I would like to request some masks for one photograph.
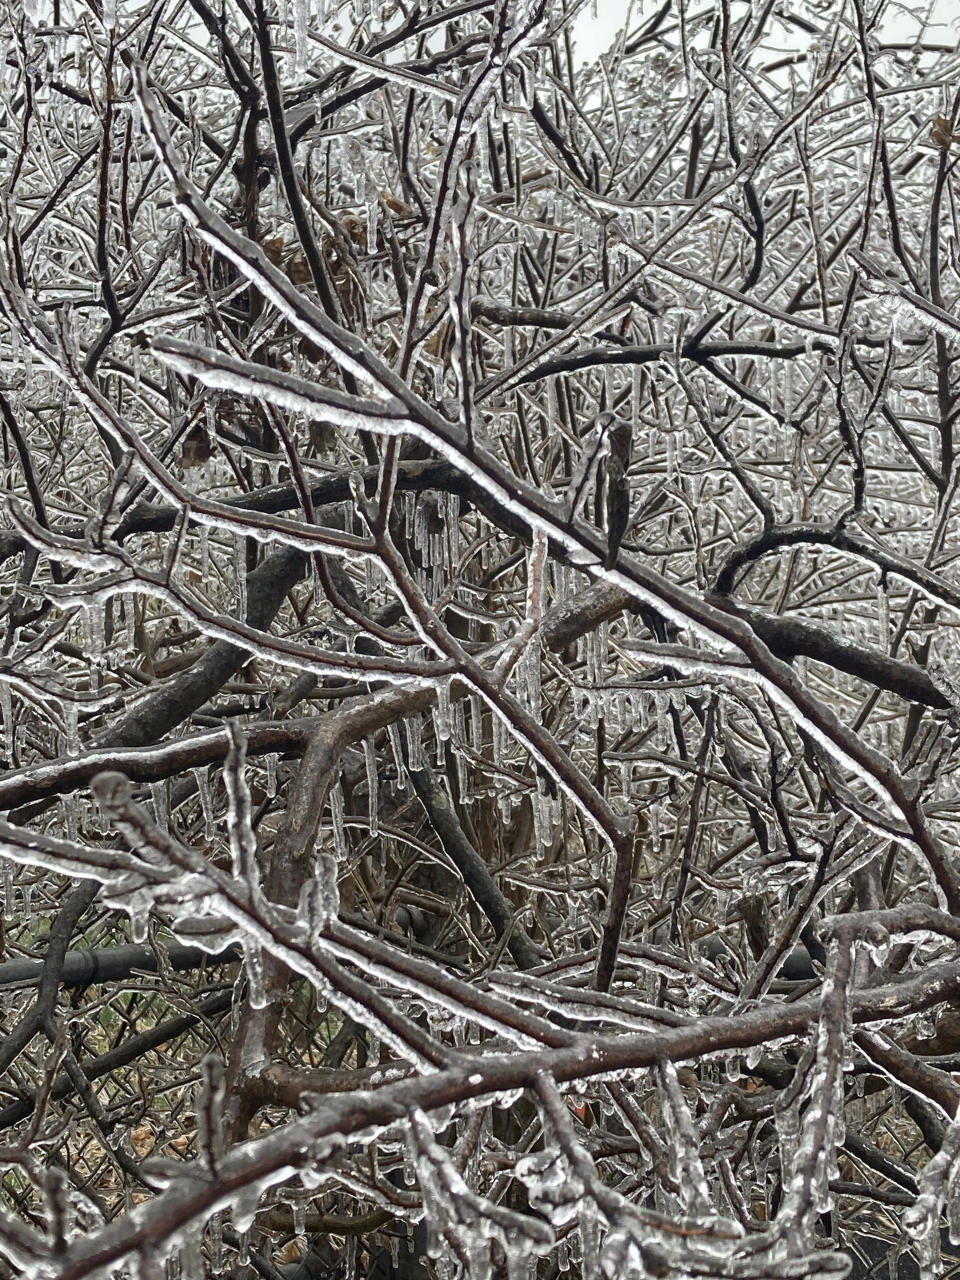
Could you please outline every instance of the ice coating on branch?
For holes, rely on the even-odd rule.
[[[444,39],[441,6],[406,7],[411,34],[403,46],[379,46],[374,30],[346,33],[352,47],[360,41],[387,61],[414,56],[414,25],[422,19],[438,19],[416,57],[428,56],[436,83],[430,98],[445,97],[437,110],[415,98],[398,65],[385,65],[386,89],[348,103],[347,115],[321,115],[317,134],[301,133],[294,163],[315,216],[322,255],[328,255],[327,232],[335,229],[312,202],[321,189],[326,165],[334,218],[342,206],[360,210],[373,193],[363,183],[360,148],[370,142],[385,200],[411,193],[392,183],[390,138],[377,136],[378,111],[389,106],[393,85],[409,95],[409,140],[415,157],[414,184],[425,201],[425,211],[398,215],[401,257],[398,271],[386,256],[385,243],[390,229],[374,208],[367,222],[367,251],[380,247],[381,255],[370,263],[364,257],[362,216],[348,235],[360,260],[353,297],[348,272],[328,263],[336,276],[334,310],[342,307],[347,326],[352,307],[365,313],[356,317],[354,355],[364,344],[375,356],[391,360],[398,346],[406,301],[395,297],[424,248],[420,224],[431,219],[433,184],[443,161],[452,115],[446,107],[467,100],[479,70],[495,85],[485,114],[464,121],[472,133],[480,202],[469,234],[476,239],[470,284],[493,286],[498,306],[524,312],[533,299],[549,321],[548,307],[565,314],[572,325],[554,349],[564,361],[640,355],[644,363],[591,366],[530,380],[506,403],[482,385],[472,388],[491,429],[484,452],[464,459],[463,441],[452,430],[428,448],[456,469],[456,483],[470,480],[476,496],[465,499],[462,531],[440,541],[422,499],[403,494],[399,500],[411,514],[410,540],[418,543],[410,574],[444,618],[456,617],[478,663],[490,662],[521,626],[562,598],[589,607],[585,568],[602,579],[603,543],[595,538],[601,501],[592,507],[586,492],[579,506],[585,526],[569,521],[565,504],[534,503],[538,493],[571,495],[570,471],[578,453],[577,423],[594,421],[599,399],[633,421],[631,474],[641,518],[629,529],[618,557],[619,567],[597,585],[630,586],[656,626],[666,617],[666,641],[652,644],[646,660],[623,646],[631,637],[643,639],[648,624],[640,614],[624,612],[612,618],[591,653],[588,673],[576,657],[543,647],[542,683],[535,636],[510,685],[521,707],[547,728],[571,760],[571,767],[588,783],[590,778],[617,813],[633,812],[637,797],[650,802],[651,837],[638,842],[637,866],[631,874],[622,941],[608,1005],[601,1000],[594,979],[603,911],[611,902],[612,863],[591,832],[584,834],[578,816],[558,809],[551,784],[532,762],[509,717],[494,716],[475,694],[468,726],[460,722],[461,704],[451,699],[451,725],[439,707],[436,734],[428,716],[407,722],[423,729],[423,741],[448,743],[441,755],[462,801],[480,797],[468,815],[479,837],[476,842],[504,891],[526,910],[516,916],[548,941],[552,983],[524,971],[513,988],[494,968],[510,969],[513,960],[466,891],[459,894],[431,961],[436,965],[404,976],[384,956],[388,943],[406,958],[425,955],[431,948],[417,935],[397,946],[389,938],[374,959],[358,959],[347,943],[337,955],[353,992],[348,998],[335,988],[324,931],[336,936],[336,857],[324,851],[316,880],[294,911],[252,910],[243,890],[252,889],[255,877],[227,876],[224,884],[211,874],[220,867],[222,849],[202,850],[211,863],[209,880],[190,880],[178,862],[176,892],[188,891],[189,902],[174,899],[172,883],[164,881],[147,845],[135,853],[137,872],[123,880],[115,868],[95,863],[93,853],[121,857],[114,823],[100,843],[104,847],[67,855],[58,864],[48,859],[43,872],[71,874],[92,869],[108,883],[107,900],[144,914],[155,906],[160,924],[172,913],[176,930],[188,939],[190,918],[206,928],[206,942],[252,937],[264,953],[330,995],[325,1030],[334,1031],[343,1012],[364,1020],[367,1004],[380,997],[407,1030],[419,1028],[455,1053],[452,1076],[479,1094],[469,1105],[486,1106],[495,1092],[480,1096],[488,1072],[508,1071],[519,1055],[509,1050],[534,1051],[542,1060],[553,1060],[545,1040],[516,1030],[522,1024],[535,1026],[534,1010],[558,1038],[573,1024],[584,1036],[583,1058],[569,1069],[591,1071],[593,1061],[586,1043],[605,1048],[626,1043],[624,1032],[636,1034],[643,1067],[620,1069],[617,1081],[649,1112],[647,1130],[637,1121],[643,1152],[631,1150],[629,1107],[598,1108],[592,1095],[583,1126],[577,1122],[585,1151],[605,1153],[597,1157],[598,1176],[637,1206],[657,1205],[672,1217],[667,1226],[613,1212],[605,1267],[617,1280],[628,1276],[824,1274],[835,1269],[830,1258],[799,1271],[803,1240],[797,1222],[806,1229],[807,1200],[818,1207],[829,1202],[831,1160],[820,1160],[817,1144],[835,1145],[842,1133],[839,1119],[832,1130],[824,1125],[824,1108],[845,1105],[831,1062],[844,1063],[849,1031],[839,1018],[840,1053],[828,1032],[826,1012],[818,1019],[820,969],[804,991],[774,973],[744,1011],[736,1006],[742,984],[751,979],[755,959],[767,945],[777,944],[761,938],[753,956],[736,910],[744,883],[763,887],[769,914],[777,925],[822,871],[826,901],[810,905],[813,917],[821,910],[845,910],[846,857],[838,838],[844,827],[867,828],[875,856],[892,868],[884,889],[928,892],[900,838],[887,839],[870,814],[842,811],[843,799],[834,779],[805,740],[798,745],[789,695],[771,710],[769,690],[785,673],[758,660],[711,664],[714,650],[728,654],[701,590],[728,552],[748,546],[761,528],[775,540],[777,523],[807,517],[812,527],[832,537],[838,511],[850,495],[842,442],[834,433],[836,396],[840,384],[856,432],[864,432],[864,447],[883,462],[872,466],[863,526],[875,520],[871,536],[877,548],[909,548],[918,560],[936,549],[924,542],[933,506],[917,499],[920,487],[939,492],[947,528],[947,456],[938,457],[936,413],[939,411],[931,380],[915,377],[922,351],[904,323],[890,342],[873,330],[868,344],[854,332],[855,352],[867,375],[862,387],[849,357],[840,377],[822,378],[820,337],[808,328],[799,337],[777,319],[751,311],[754,297],[774,308],[790,304],[798,319],[814,314],[822,302],[824,326],[837,323],[848,268],[834,255],[816,262],[818,224],[831,246],[848,225],[886,245],[889,230],[879,173],[870,173],[870,119],[855,106],[863,102],[856,45],[848,43],[854,11],[841,20],[833,14],[835,36],[772,78],[752,79],[751,29],[760,25],[761,9],[752,10],[737,29],[731,91],[724,88],[723,40],[705,50],[710,15],[677,6],[647,50],[609,63],[585,86],[572,74],[564,86],[562,72],[565,64],[554,34],[564,36],[563,23],[571,10],[551,4],[539,48],[528,50],[531,64],[542,56],[543,74],[525,76],[526,111],[538,110],[539,121],[509,108],[517,103],[509,73],[497,80],[510,51],[497,47],[488,68],[482,64],[501,19],[507,43],[525,18],[523,5],[453,6],[451,36],[465,41],[461,60],[456,43]],[[195,385],[196,367],[163,383],[131,337],[141,309],[131,310],[131,325],[113,336],[97,382],[113,395],[145,443],[137,462],[150,485],[150,451],[165,449],[179,423],[207,406],[208,424],[237,428],[261,415],[303,440],[306,432],[328,427],[322,405],[314,398],[318,385],[323,394],[336,379],[336,370],[319,366],[300,349],[292,315],[299,305],[287,295],[284,308],[273,314],[282,281],[273,280],[274,293],[264,292],[264,314],[246,330],[236,292],[226,295],[213,278],[210,296],[198,303],[192,295],[190,271],[218,269],[222,253],[214,240],[200,247],[192,232],[176,226],[175,248],[160,260],[160,289],[144,303],[148,327],[172,328],[186,321],[190,331],[183,334],[197,349],[211,334],[232,350],[235,343],[246,361],[244,395],[252,397],[250,420],[235,396],[202,393]],[[823,625],[840,631],[851,652],[888,635],[891,645],[903,619],[904,587],[892,587],[876,599],[872,581],[861,591],[854,573],[846,578],[845,554],[829,545],[759,552],[741,571],[735,597],[783,615],[810,603],[812,620],[821,599],[837,587],[842,600]],[[38,176],[52,189],[60,152],[88,144],[67,125],[46,141],[38,119],[23,128],[41,140],[40,163],[33,173],[29,153],[12,230],[25,234],[23,263],[38,308],[50,323],[61,294],[46,288],[44,261],[47,259],[66,275],[61,288],[74,291],[81,275],[75,259],[64,261],[56,252],[60,225],[76,216],[76,229],[89,238],[96,207],[83,207],[97,155],[87,161],[45,224],[37,222]],[[465,1186],[497,1204],[521,1189],[512,1175],[516,1158],[555,1143],[555,1134],[540,1134],[535,1122],[524,1131],[525,1108],[512,1090],[499,1094],[513,1114],[495,1116],[495,1137],[483,1131],[473,1152],[463,1145],[464,1114],[458,1115],[454,1147],[438,1129],[448,1116],[424,1109],[431,1129]],[[943,96],[945,80],[928,87],[918,62],[913,89],[884,93],[885,127],[896,155],[907,155],[913,175],[909,198],[904,200],[903,232],[908,258],[921,263],[922,275],[938,238],[923,224],[927,214],[921,183],[925,169],[950,168],[953,158],[914,146],[927,104]],[[365,728],[346,754],[344,785],[350,798],[352,852],[365,877],[373,858],[364,829],[363,769],[366,773],[369,832],[375,837],[380,823],[390,823],[374,891],[422,890],[422,884],[399,886],[393,868],[420,851],[405,842],[392,789],[383,778],[378,780]],[[806,690],[807,711],[822,699],[828,710],[838,710],[840,724],[853,722],[855,699],[866,718],[862,736],[889,760],[898,758],[906,700],[887,690],[881,698],[877,715],[863,701],[863,690],[801,658],[793,666],[801,694]],[[172,567],[184,582],[199,562],[203,581],[198,591],[208,591],[213,621],[236,612],[238,601],[233,597],[232,539],[248,535],[230,523],[216,531],[214,521],[227,517],[209,510],[198,536],[191,519],[182,553]],[[504,323],[465,309],[464,324],[474,328],[477,379],[496,378],[499,366],[509,371],[526,360],[526,371],[535,374],[542,344],[552,359],[549,330],[538,324]],[[738,707],[767,731],[741,752],[754,772],[712,749],[702,808],[686,812],[694,785],[693,762],[703,727],[698,717],[716,689],[725,708]],[[255,640],[259,672],[245,687],[273,679],[269,646],[316,622],[288,663],[313,662],[314,672],[324,659],[321,645],[343,634],[332,629],[320,638],[319,627],[328,625],[332,606],[320,593],[312,601],[293,591],[271,628],[272,636]],[[208,143],[224,144],[230,125],[229,96],[219,89],[203,102],[190,98],[208,87],[206,62],[197,71],[195,88],[183,99],[185,128],[172,124],[199,181],[215,171],[216,159],[207,157]],[[123,289],[151,267],[145,231],[174,226],[174,207],[154,207],[147,184],[142,208],[133,224],[133,248],[118,249],[126,228],[109,225],[118,252],[109,249]],[[797,1068],[798,1091],[789,1093],[781,1112],[785,1149],[782,1169],[796,1222],[784,1222],[782,1238],[771,1246],[765,1238],[776,1207],[770,1195],[776,1161],[774,1126],[768,1122],[772,1100],[782,1088],[769,1082],[786,1068]],[[774,1035],[743,1049],[749,1036],[715,1056],[697,1039],[704,1024],[737,1026],[742,1013],[764,1020],[774,1009],[786,1020],[813,1012],[790,1036]],[[54,402],[44,382],[49,373],[30,352],[14,354],[15,376],[26,370],[28,397],[21,403],[16,392],[15,415],[23,416],[38,457],[57,412],[35,406]],[[578,1221],[570,1220],[556,1260],[574,1274],[598,1262],[604,1228],[594,1197],[583,1196]],[[712,1237],[705,1223],[704,1178],[714,1202],[735,1204],[738,1218],[749,1223],[748,1239],[760,1238],[752,1258],[747,1243],[713,1268],[704,1258],[727,1247]],[[343,469],[359,466],[357,425],[376,432],[376,415],[354,404],[349,432],[341,430],[332,454],[320,466],[306,453],[307,483],[335,484]],[[57,751],[73,786],[80,775],[64,756],[58,730],[47,731],[43,705],[36,714],[14,697],[18,742],[7,732],[7,748],[49,754]],[[600,225],[593,196],[611,201],[629,194],[632,207],[618,215],[623,228],[666,264],[651,286],[641,271],[629,278],[641,255],[623,261],[616,222]],[[374,1175],[389,1166],[379,1138],[360,1135],[332,1195],[347,1201],[372,1189],[363,1180],[367,1155]],[[750,264],[750,212],[742,198],[744,185],[753,176],[768,219],[764,268],[758,289],[742,285]],[[683,128],[665,128],[667,103],[676,88],[679,59],[669,60],[674,17],[692,23],[684,38],[683,71],[689,77],[690,104],[682,104],[678,120],[691,108]],[[505,1261],[489,1241],[471,1233],[463,1244],[470,1269],[479,1274],[492,1265],[516,1275],[530,1266],[531,1258],[511,1251]],[[447,303],[453,304],[458,280],[449,222],[439,215],[440,284],[434,299],[449,334]],[[695,1049],[679,1073],[657,1084],[664,1071],[650,1064],[648,1050],[681,1028]],[[175,782],[157,789],[157,819],[172,824],[183,840],[197,805],[183,805]],[[671,343],[695,391],[686,400],[643,349]],[[154,164],[148,140],[133,132],[128,153],[109,159],[112,178],[127,174],[135,187],[140,165]],[[49,821],[89,834],[84,786],[34,826]],[[922,797],[944,807],[936,811],[938,830],[950,829],[952,761],[947,760]],[[930,764],[932,774],[941,722],[924,711],[914,758],[919,762],[911,787]],[[730,115],[737,124],[756,114],[757,126],[744,146],[751,151],[749,172],[724,156],[724,144],[730,141]],[[259,380],[285,366],[304,376],[300,388],[280,388],[275,402],[298,408],[296,418],[258,393]],[[260,458],[251,441],[234,446],[245,473],[251,467],[255,485],[245,500],[257,499],[256,483],[264,470],[279,483],[277,458]],[[70,55],[76,80],[66,76],[68,88],[89,79],[88,92],[97,94],[100,68],[74,37]],[[529,542],[550,538],[542,601],[537,599],[530,555],[525,583],[524,560]],[[151,63],[158,85],[158,111],[167,115],[178,54]],[[103,292],[95,282],[90,310],[79,316],[77,350],[82,356],[102,319],[96,313]],[[277,174],[265,172],[256,219],[266,227],[279,209]],[[428,437],[432,426],[429,405],[431,372],[414,364],[408,388],[426,399],[418,429]],[[156,595],[148,585],[143,602],[193,625],[176,589]],[[792,96],[787,114],[767,109],[751,85],[761,83],[772,104],[777,95],[776,76],[789,77]],[[428,1097],[433,1077],[444,1072],[428,1059],[426,1068],[407,1045],[399,1076],[413,1063],[423,1072],[413,1083]],[[438,398],[450,394],[456,360],[446,351],[434,360]],[[58,654],[70,670],[69,692],[88,693],[86,658]],[[710,331],[699,329],[705,348],[695,359],[682,354],[681,342],[700,328],[715,307],[724,308]],[[99,733],[112,709],[76,702],[86,732]],[[810,124],[812,182],[805,184],[792,161]],[[44,901],[46,886],[38,879],[16,885],[26,912]],[[225,208],[220,187],[234,196],[230,156],[208,198],[214,210]],[[20,101],[10,86],[16,82],[18,51],[14,43],[0,64],[9,100]],[[719,158],[714,154],[715,138],[701,151],[705,130],[710,131],[711,95],[717,89],[717,112],[722,127]],[[918,659],[927,632],[911,629],[901,637],[904,660]],[[770,500],[774,521],[740,492],[742,475]],[[275,819],[288,797],[264,806],[263,849],[269,852]],[[323,545],[306,520],[299,531],[278,524],[276,541],[314,537],[313,550]],[[704,935],[719,930],[726,949],[711,959],[696,953]],[[193,725],[176,729],[168,741],[194,759]],[[201,794],[204,834],[213,844],[217,835],[211,796]],[[896,415],[906,403],[910,413],[903,440],[894,440],[886,414]],[[707,278],[682,289],[668,268],[674,262]],[[31,608],[48,584],[47,558],[29,584]],[[908,983],[935,957],[914,951],[902,978]],[[132,690],[145,706],[163,678],[145,669],[143,690]],[[707,421],[717,429],[718,443],[693,418],[691,406],[702,395]],[[127,698],[125,680],[138,672],[106,674],[103,687]],[[139,569],[152,565],[142,559],[152,536],[140,540],[140,534],[127,540]],[[9,490],[23,483],[10,449],[4,462],[5,484]],[[297,71],[306,67],[306,8],[297,36]],[[666,650],[672,638],[687,648],[687,665],[674,667]],[[804,204],[809,200],[809,226],[794,238],[790,209],[796,207],[803,223]],[[164,198],[182,202],[177,177],[169,174],[161,186]],[[396,725],[389,726],[398,777],[405,775]],[[515,251],[527,278],[516,272],[510,284],[502,266]],[[161,474],[153,506],[177,497]],[[144,751],[137,767],[152,775],[137,786],[152,784],[156,759]],[[837,105],[853,111],[853,128],[835,127]],[[943,579],[952,579],[949,542],[937,560]],[[378,573],[362,579],[371,601],[383,589]],[[59,509],[74,474],[69,460],[57,493]],[[678,928],[666,945],[670,903],[677,901]],[[376,1019],[372,1023],[368,1063],[379,1061]],[[674,1216],[678,1204],[703,1217],[679,1224]],[[822,821],[815,840],[804,832],[815,809]],[[474,995],[467,999],[453,981],[462,979],[464,965]],[[348,548],[346,569],[356,585],[362,576]],[[847,769],[842,752],[825,747],[839,773]],[[79,572],[87,587],[86,575],[105,572],[91,558]],[[119,191],[110,187],[109,210],[124,212]],[[232,835],[243,834],[234,805],[227,816]],[[435,849],[431,833],[420,824],[414,838]],[[168,7],[159,31],[169,23],[174,34],[178,9]],[[459,1265],[448,1248],[438,1261],[452,1272]],[[315,85],[286,84],[284,93],[312,93]],[[604,290],[630,289],[628,307]],[[629,947],[652,944],[647,959],[630,954]],[[879,125],[874,130],[876,167],[884,137]],[[899,1024],[923,1035],[927,1016],[914,1027],[907,1016]],[[245,692],[239,719],[257,711]],[[361,143],[348,152],[344,142],[357,127]],[[816,1038],[798,1068],[795,1049]],[[199,629],[213,639],[230,642],[229,632]],[[559,152],[551,128],[574,144]],[[225,326],[214,309],[232,299]],[[370,6],[343,8],[347,23]],[[221,715],[222,703],[201,708],[198,715]],[[764,1081],[748,1077],[762,1055]],[[695,1266],[676,1237],[686,1231]],[[453,1221],[456,1210],[442,1206],[441,1226]],[[417,137],[421,125],[438,130],[435,139]],[[198,499],[207,494],[207,476],[194,485]],[[285,263],[291,259],[286,210],[280,211],[288,241]],[[82,745],[74,732],[67,751],[79,754]],[[380,926],[380,900],[374,897],[371,914]],[[317,698],[307,714],[328,714]],[[620,83],[631,90],[617,103],[614,92]],[[783,354],[790,342],[800,347],[796,358]],[[930,939],[941,957],[947,951],[943,940]],[[818,103],[829,103],[823,131]],[[623,157],[623,189],[618,188],[617,165]],[[312,40],[322,35],[315,8]],[[361,679],[377,680],[375,667],[361,672]],[[818,82],[826,60],[832,81]],[[260,249],[249,241],[250,260],[256,263]],[[240,283],[252,299],[259,284]],[[305,303],[313,296],[310,282],[301,288]],[[500,1020],[514,1016],[512,1032],[504,1030]],[[271,144],[263,127],[256,146]],[[932,342],[922,357],[935,364]],[[661,594],[666,600],[666,614],[655,609]],[[280,49],[283,69],[289,72],[289,55]],[[256,606],[253,588],[242,605]],[[807,289],[802,308],[795,285]],[[557,570],[553,558],[574,559]],[[452,147],[455,186],[460,169]],[[176,675],[166,683],[175,694],[179,682]],[[682,847],[687,830],[693,836],[689,850]],[[431,323],[423,312],[412,327]],[[483,847],[487,831],[494,829],[494,841]],[[419,751],[419,737],[410,750],[414,762]],[[500,218],[491,235],[492,208]],[[706,95],[693,110],[693,93]],[[764,128],[772,130],[764,155]],[[161,400],[159,412],[153,412],[151,397]],[[610,128],[617,129],[616,145],[610,145]],[[722,1125],[717,1120],[721,1103],[726,1103]],[[442,406],[453,428],[457,417]],[[855,67],[852,82],[846,78],[847,65]],[[173,298],[181,310],[163,309]],[[749,682],[763,672],[760,689]],[[717,1018],[716,1024],[701,1023],[700,1016]],[[901,96],[910,100],[899,118]],[[682,635],[671,637],[671,629],[685,626]],[[679,200],[685,184],[693,196]],[[47,34],[34,38],[41,51]],[[216,485],[232,485],[217,473]],[[869,1198],[871,1174],[863,1174]],[[96,469],[83,479],[95,484]],[[52,507],[54,522],[65,514]],[[336,179],[351,181],[348,191]]]
[[[665,1124],[672,1138],[668,1145],[673,1182],[679,1189],[681,1207],[685,1213],[709,1213],[712,1207],[709,1187],[699,1151],[699,1140],[694,1123],[682,1091],[676,1069],[672,1062],[665,1061],[658,1064],[657,1073]]]
[[[257,943],[244,939],[244,966],[247,983],[247,998],[252,1008],[257,1009],[265,1008],[270,1002],[268,993],[265,987],[263,953]]]
[[[468,1274],[472,1280],[486,1280],[490,1275],[490,1241],[496,1241],[508,1257],[514,1254],[529,1256],[546,1252],[554,1242],[554,1233],[541,1221],[484,1198],[470,1188],[444,1148],[434,1139],[435,1122],[415,1108],[410,1117],[410,1147],[422,1196],[428,1234],[427,1253],[433,1260],[449,1261],[445,1237],[452,1234],[469,1259]]]
[[[169,819],[169,808],[166,782],[156,782],[150,784],[150,790],[156,824],[161,829],[166,827]]]
[[[548,1148],[547,1150],[523,1157],[515,1165],[515,1175],[525,1185],[531,1206],[544,1214],[555,1227],[560,1228],[565,1226],[579,1214],[581,1198],[584,1192],[584,1185],[573,1172],[560,1149]]]
[[[339,861],[330,853],[317,853],[317,874],[302,885],[297,912],[297,919],[307,938],[318,938],[330,922],[336,919],[340,903],[338,883]]]
[[[614,1222],[605,1238],[599,1261],[602,1272],[610,1280],[622,1280],[622,1277],[631,1276],[643,1277],[649,1274],[646,1267],[644,1251],[638,1238],[634,1225],[626,1222]]]
[[[836,1177],[836,1152],[843,1139],[844,1094],[843,1071],[844,1047],[850,1038],[849,995],[854,950],[850,941],[831,939],[816,1036],[801,1057],[792,1082],[782,1092],[777,1111],[786,1192],[775,1223],[779,1237],[800,1253],[812,1245],[816,1218],[833,1207],[830,1180]]]
[[[592,1196],[585,1196],[582,1202],[579,1225],[582,1264],[582,1280],[600,1280],[600,1229],[599,1214],[596,1202]]]
[[[200,1155],[212,1176],[216,1176],[224,1154],[223,1114],[226,1082],[223,1062],[216,1054],[207,1054],[201,1062],[202,1085],[197,1107],[197,1139]]]
[[[919,1177],[919,1193],[914,1203],[903,1212],[903,1227],[914,1242],[923,1275],[937,1275],[942,1271],[941,1250],[941,1216],[945,1206],[951,1243],[957,1243],[960,1217],[960,1126],[955,1118],[948,1128],[941,1148],[929,1161]]]

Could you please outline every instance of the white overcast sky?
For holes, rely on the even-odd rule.
[[[879,32],[882,40],[910,41],[916,38],[922,23],[929,22],[928,33],[931,39],[950,42],[956,39],[956,0],[922,0],[917,5],[888,3]],[[629,0],[596,0],[595,6],[589,2],[574,24],[574,36],[577,53],[583,62],[593,61],[611,46],[628,12]],[[633,0],[631,26],[635,29],[643,15],[655,12],[658,0]]]
[[[593,61],[610,47],[627,14],[629,0],[597,0],[595,17],[592,4],[588,3],[574,24],[574,38],[577,55],[584,62]],[[642,1],[634,0],[634,20],[642,8]]]

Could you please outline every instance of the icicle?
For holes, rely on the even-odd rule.
[[[374,743],[372,737],[366,737],[363,744],[367,783],[369,814],[369,830],[371,837],[376,838],[379,834],[379,821],[378,766]]]
[[[3,761],[7,768],[13,768],[16,748],[12,693],[11,687],[7,680],[0,679],[0,714],[2,718],[3,743],[2,748]]]
[[[237,615],[240,620],[245,620],[247,613],[246,564],[246,541],[242,535],[235,535],[234,541],[235,547],[235,564],[237,599]]]
[[[237,1257],[238,1266],[242,1268],[248,1268],[250,1259],[250,1232],[248,1228],[238,1232]]]
[[[881,651],[885,654],[889,652],[890,636],[889,599],[885,578],[882,577],[878,587],[878,591],[880,646]]]
[[[537,1268],[537,1257],[533,1254],[527,1254],[510,1248],[507,1252],[507,1273],[506,1280],[535,1280]]]
[[[208,582],[210,578],[209,526],[205,524],[200,526],[199,538],[200,542],[200,547],[201,577],[204,582]]]
[[[533,717],[539,720],[541,713],[541,667],[539,645],[533,640],[528,646],[527,651],[521,663],[525,699],[528,709]]]
[[[128,596],[123,602],[125,638],[125,651],[127,655],[135,655],[137,651],[136,635],[135,603],[133,598]]]
[[[497,769],[505,768],[510,743],[509,730],[500,715],[493,715],[492,720],[492,735],[493,763]]]
[[[538,778],[537,786],[531,793],[535,836],[540,846],[547,848],[553,843],[553,828],[554,809],[553,803],[542,781]]]
[[[295,71],[299,75],[305,74],[308,63],[308,0],[294,0]]]
[[[267,754],[265,761],[265,787],[266,795],[269,799],[275,797],[277,792],[277,756],[272,752]]]
[[[949,1241],[953,1245],[960,1244],[960,1177],[958,1177],[958,1164],[955,1160],[951,1167],[947,1183],[946,1215]]]
[[[606,703],[606,717],[607,733],[610,738],[620,737],[625,720],[623,698],[622,692],[614,688],[608,691]]]
[[[501,822],[504,827],[508,826],[512,819],[512,807],[511,793],[506,790],[500,790],[497,794],[497,804]]]
[[[345,824],[345,818],[343,794],[339,780],[331,787],[329,797],[334,846],[337,858],[342,861],[346,859],[348,852]]]
[[[368,173],[365,184],[367,253],[372,256],[377,253],[377,239],[379,204],[379,198],[376,184]]]
[[[79,833],[79,813],[77,796],[75,792],[68,792],[61,797],[64,816],[65,833],[69,840],[76,841]]]
[[[144,894],[132,893],[125,896],[123,903],[123,908],[129,916],[132,942],[139,945],[146,943],[148,936],[150,902],[148,897]]]
[[[534,833],[534,843],[536,848],[544,848],[548,843],[544,827],[544,817],[539,788],[534,788],[530,794],[531,807]]]
[[[85,656],[89,659],[95,669],[100,670],[105,664],[103,615],[95,602],[84,607],[84,620],[83,627]]]
[[[2,873],[3,895],[2,914],[3,919],[10,919],[13,915],[15,904],[15,889],[13,873],[13,865],[11,861],[5,858],[2,863]]]
[[[436,734],[438,741],[444,742],[450,739],[452,730],[450,679],[437,681],[436,688],[437,699],[433,710],[433,715]]]
[[[194,771],[204,822],[204,842],[208,844],[212,843],[216,835],[216,828],[212,797],[212,792],[207,768],[199,768]]]
[[[603,662],[607,648],[607,624],[603,623],[598,627],[587,634],[585,647],[586,651],[586,677],[588,682],[597,688],[601,685],[603,678]]]
[[[632,794],[632,766],[631,761],[624,759],[619,762],[621,790],[621,795],[625,798],[629,798]]]
[[[425,507],[422,501],[415,506],[414,513],[413,544],[416,551],[425,554],[428,540],[426,513]]]
[[[556,385],[556,379],[549,376],[546,380],[547,404],[547,418],[543,430],[544,437],[556,430],[559,416]]]
[[[671,747],[670,724],[665,707],[661,715],[662,699],[655,696],[655,702],[658,712],[654,721],[654,741],[656,750],[662,754],[668,754]]]
[[[418,719],[407,719],[405,723],[405,727],[408,757],[410,770],[415,772],[423,769],[424,765],[423,747],[420,730],[420,724]]]
[[[665,435],[666,459],[666,477],[669,483],[677,483],[679,478],[677,467],[677,448],[676,433],[668,431]]]
[[[395,764],[398,791],[406,786],[406,771],[404,767],[400,731],[396,722],[391,722],[387,727],[387,734]]]
[[[210,1218],[207,1227],[207,1235],[211,1275],[220,1274],[222,1270],[223,1226],[223,1212],[217,1212]]]
[[[481,755],[483,750],[483,738],[482,705],[479,698],[475,695],[470,695],[469,700],[470,722],[470,746],[476,754]]]

